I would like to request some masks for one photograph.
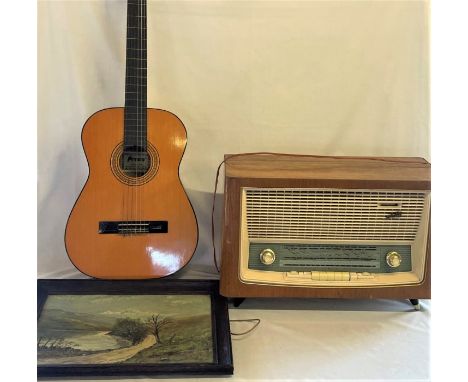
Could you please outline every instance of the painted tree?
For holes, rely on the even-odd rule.
[[[161,329],[166,326],[170,325],[173,322],[169,318],[161,316],[162,315],[158,314],[156,315],[152,315],[147,321],[147,325],[150,332],[152,334],[156,337],[158,343],[162,343],[160,336]]]
[[[122,337],[127,339],[131,341],[133,345],[134,345],[140,342],[145,338],[147,333],[147,329],[144,323],[137,319],[123,318],[125,319],[119,319],[112,328],[110,334]]]

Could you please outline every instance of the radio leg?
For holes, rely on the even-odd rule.
[[[414,309],[419,311],[420,310],[420,306],[419,299],[409,299],[414,308]]]
[[[245,299],[246,298],[233,298],[232,300],[234,307],[239,307],[241,304]]]

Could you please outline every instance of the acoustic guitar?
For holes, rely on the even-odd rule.
[[[168,111],[147,108],[146,0],[128,0],[127,10],[125,107],[104,109],[92,115],[85,124],[82,131],[82,142],[89,168],[89,176],[69,216],[65,234],[65,245],[70,260],[83,274],[104,279],[138,279],[163,277],[176,272],[189,262],[195,250],[198,239],[198,229],[195,214],[179,178],[179,167],[186,145],[187,137],[185,127],[179,118]]]

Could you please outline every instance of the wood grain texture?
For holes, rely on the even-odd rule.
[[[333,184],[337,187],[343,188],[347,187],[354,188],[358,185],[369,184],[380,184],[384,181],[383,188],[391,188],[397,184],[404,189],[406,184],[417,189],[430,189],[430,164],[422,158],[396,157],[328,157],[269,155],[247,155],[249,156],[233,157],[227,161],[225,172],[227,177],[237,178],[266,179],[314,180],[318,183],[323,183],[322,187],[326,187],[326,184]]]
[[[188,263],[196,248],[198,237],[198,229],[195,214],[179,178],[178,168],[186,145],[186,131],[181,121],[174,115],[166,111],[148,108],[147,119],[147,127],[148,140],[156,149],[159,155],[159,165],[157,173],[149,182],[138,186],[130,186],[118,180],[111,170],[111,157],[114,150],[123,140],[124,108],[113,108],[100,111],[91,116],[83,127],[82,140],[89,167],[89,177],[69,217],[65,235],[65,244],[69,258],[80,271],[90,276],[106,279],[138,279],[162,277],[174,273]],[[126,221],[129,220],[168,220],[168,233],[130,235],[126,236],[111,234],[102,235],[98,233],[98,225],[100,221]]]
[[[345,288],[311,287],[292,287],[250,284],[243,283],[239,280],[241,191],[243,187],[278,188],[321,188],[362,188],[430,190],[430,164],[418,158],[411,158],[410,162],[420,162],[421,173],[413,179],[406,173],[404,177],[388,169],[392,165],[375,161],[388,170],[380,172],[378,167],[372,171],[364,170],[359,173],[357,163],[345,167],[356,166],[352,176],[345,176],[345,179],[334,178],[318,165],[312,166],[320,171],[314,172],[300,170],[304,165],[304,160],[296,160],[292,157],[266,161],[267,156],[235,158],[226,162],[224,219],[223,225],[220,293],[227,297],[303,297],[326,298],[430,298],[431,276],[430,226],[428,240],[425,272],[423,281],[419,284],[405,286]],[[339,167],[339,162],[348,162],[347,159],[334,159],[329,161],[320,159],[319,163],[334,163],[334,176],[348,173]],[[275,170],[279,163],[285,167],[280,178]],[[401,163],[408,162],[408,158],[387,158]],[[261,170],[254,168],[258,162]],[[359,165],[365,167],[364,161]],[[309,158],[306,162],[314,161]],[[370,163],[374,167],[374,160]],[[258,178],[252,177],[259,174]],[[375,172],[381,175],[376,176]]]

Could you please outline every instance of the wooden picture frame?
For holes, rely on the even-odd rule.
[[[190,375],[222,375],[233,373],[233,366],[227,300],[218,294],[219,282],[212,280],[167,280],[113,281],[89,279],[39,279],[37,283],[38,356],[37,377],[100,376]],[[118,338],[120,347],[95,350],[84,350],[71,340],[89,338],[97,335],[106,340]],[[129,321],[147,328],[145,340],[135,341],[135,337],[129,338],[127,332],[119,332],[125,339],[115,334]],[[150,325],[161,321],[168,322],[166,331],[172,328],[173,333],[170,339],[156,341],[157,330]],[[128,359],[117,361],[117,353],[128,350],[134,354]],[[158,310],[145,321],[139,316]],[[190,357],[203,357],[211,359],[194,362]],[[199,338],[204,345],[199,350],[196,343]],[[134,314],[126,322],[125,314]],[[209,310],[210,317],[206,317],[205,309]],[[206,326],[198,331],[201,322]],[[173,361],[178,356],[186,359]],[[102,345],[102,339],[93,343]],[[206,344],[211,342],[211,351]],[[126,308],[119,311],[119,305]],[[147,300],[148,305],[140,304]],[[115,306],[114,312],[109,306]],[[101,324],[100,331],[95,330]]]

